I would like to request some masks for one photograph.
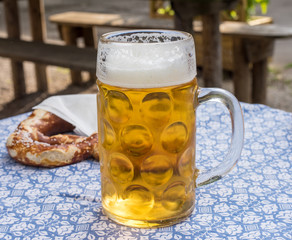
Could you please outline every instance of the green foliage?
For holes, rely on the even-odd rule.
[[[292,67],[292,63],[290,63],[286,65],[284,69],[291,69]]]
[[[170,5],[170,4],[167,5],[163,7],[159,7],[161,8],[157,9],[157,13],[160,15],[174,16],[174,14],[175,14]]]
[[[247,0],[247,7],[246,12],[248,17],[249,17],[255,14],[256,12],[256,7],[259,6],[260,6],[260,7],[262,14],[266,14],[267,12],[269,1],[270,0]]]
[[[248,19],[252,18],[250,17],[256,14],[256,10],[258,6],[260,7],[262,15],[267,13],[268,5],[270,0],[245,0],[247,1],[247,5],[245,10],[246,12],[247,19]],[[162,2],[162,6],[158,9],[157,10],[157,14],[161,15],[162,16],[172,16],[174,15],[174,11],[171,8],[169,1],[160,1]],[[224,14],[227,18],[235,20],[238,20],[238,16],[236,10],[226,10]],[[204,1],[202,0],[188,0],[191,1]],[[213,0],[207,0],[210,1],[215,1]],[[206,0],[204,0],[205,2],[206,4]]]
[[[259,6],[260,9],[262,14],[266,14],[268,9],[268,5],[270,0],[246,0],[246,9],[244,9],[246,17],[245,21],[246,20],[248,20],[252,18],[252,16],[256,15],[256,11]],[[228,10],[223,13],[226,18],[227,19],[234,20],[238,20],[239,18],[238,14],[236,9],[232,10]]]
[[[288,70],[292,68],[292,63],[290,63],[286,65],[286,66],[278,68],[273,67],[269,67],[269,74],[268,83],[269,85],[273,85],[277,84],[277,86],[279,86],[283,88],[289,87],[292,91],[292,80],[290,76],[286,74]]]

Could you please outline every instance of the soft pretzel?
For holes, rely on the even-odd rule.
[[[33,111],[29,117],[20,123],[15,131],[8,137],[6,145],[10,156],[17,161],[27,165],[46,167],[53,167],[62,166],[78,162],[86,159],[92,156],[98,160],[97,146],[98,142],[96,133],[88,137],[64,134],[58,134],[60,133],[73,132],[74,126],[55,115],[49,112],[39,109]]]

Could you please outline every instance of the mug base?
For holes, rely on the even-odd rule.
[[[141,228],[157,228],[170,226],[178,223],[184,220],[185,219],[192,213],[193,209],[190,209],[182,215],[181,216],[177,216],[174,218],[165,219],[159,220],[137,220],[124,218],[113,214],[109,212],[105,209],[103,207],[103,213],[108,216],[111,220],[117,223],[125,226]]]

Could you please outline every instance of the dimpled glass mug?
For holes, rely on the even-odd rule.
[[[196,77],[196,63],[194,41],[190,34],[178,31],[156,30],[137,30],[133,31],[121,31],[104,34],[99,41],[97,61],[98,92],[97,96],[99,145],[101,176],[102,202],[103,211],[115,222],[134,227],[158,227],[171,225],[180,221],[191,214],[195,205],[195,188],[216,181],[229,172],[239,159],[243,143],[243,119],[240,105],[234,96],[222,89],[198,88]],[[215,168],[200,174],[195,165],[196,119],[196,108],[201,104],[210,101],[220,101],[229,109],[232,125],[232,134],[231,145],[224,161]]]

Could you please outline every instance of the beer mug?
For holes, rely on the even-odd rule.
[[[211,88],[199,88],[196,79],[196,62],[194,40],[190,34],[178,31],[158,30],[136,30],[134,31],[121,31],[104,34],[100,39],[98,47],[97,64],[97,78],[98,92],[97,97],[99,146],[101,177],[102,205],[104,213],[111,219],[120,224],[135,227],[158,227],[171,225],[180,221],[191,214],[195,205],[195,188],[216,181],[229,172],[235,165],[240,156],[243,143],[243,119],[240,106],[236,98],[226,90]],[[195,150],[196,144],[196,109],[199,105],[209,101],[219,101],[227,107],[230,113],[232,125],[232,136],[230,148],[223,162],[218,166],[200,174],[196,166]]]

